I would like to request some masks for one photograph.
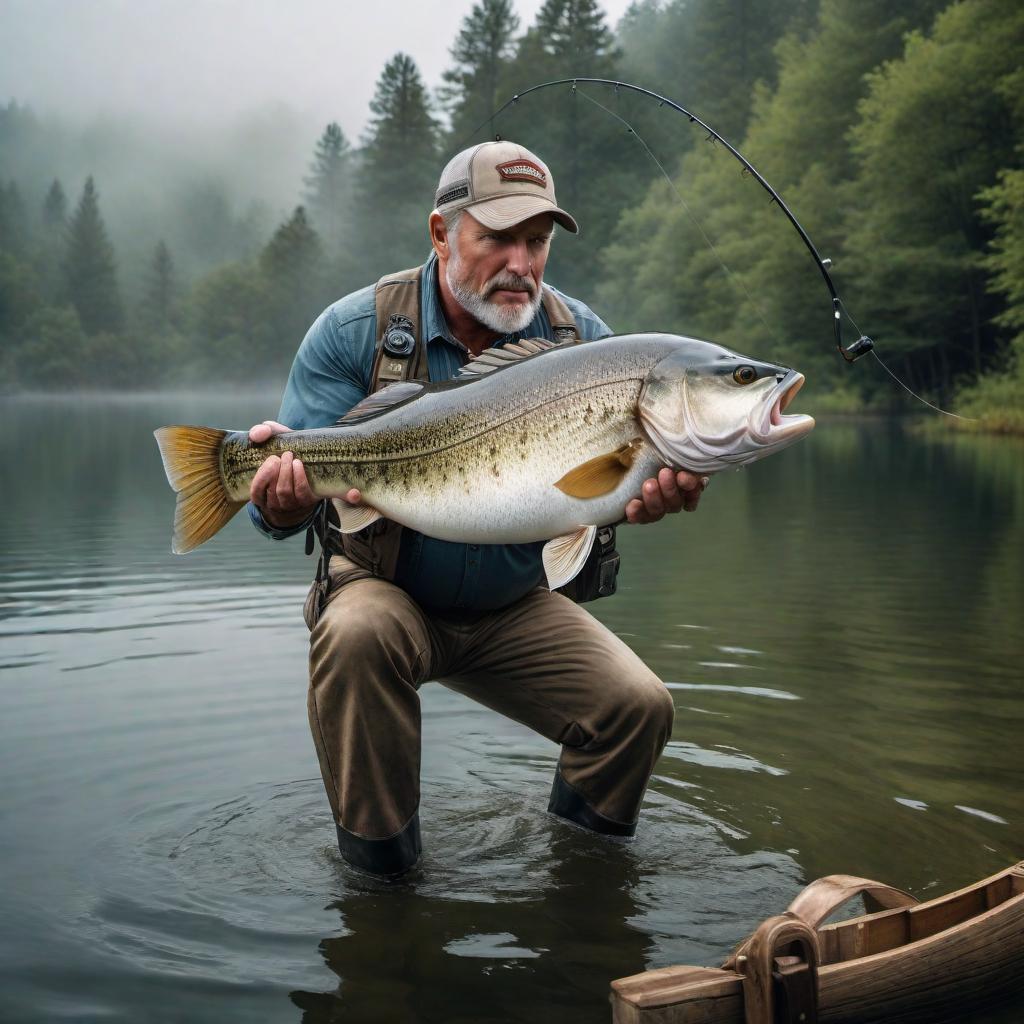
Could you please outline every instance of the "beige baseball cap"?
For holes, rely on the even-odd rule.
[[[474,218],[487,227],[500,230],[510,227],[541,213],[550,213],[555,221],[573,234],[580,230],[573,217],[557,205],[552,177],[546,165],[534,154],[526,148],[509,141],[491,141],[464,150],[451,159],[442,172],[435,198],[435,208],[443,215],[469,209]]]

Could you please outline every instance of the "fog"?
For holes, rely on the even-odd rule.
[[[256,0],[37,0],[1,0],[0,31],[3,58],[0,62],[0,99],[17,99],[38,109],[84,120],[100,114],[133,114],[177,132],[222,126],[225,122],[251,119],[257,110],[315,128],[336,120],[353,140],[364,126],[375,82],[387,57],[400,50],[412,55],[429,86],[438,86],[452,40],[474,0],[454,0],[441,6],[403,0],[366,5],[333,0],[293,0],[287,4]],[[543,0],[517,0],[515,6],[524,27],[533,21]],[[602,0],[609,24],[614,25],[628,7],[628,0]]]
[[[222,213],[245,223],[254,246],[301,201],[313,146],[328,122],[337,121],[355,148],[364,132],[374,89],[385,63],[399,50],[412,56],[432,94],[451,62],[449,49],[474,0],[456,0],[442,8],[406,0],[366,5],[325,0],[296,0],[287,4],[251,0],[0,0],[0,104],[15,103],[42,126],[28,144],[0,145],[0,181],[16,181],[29,208],[37,208],[50,181],[59,177],[73,202],[87,174],[95,176],[105,218],[128,278],[159,236],[167,237],[179,259],[200,270],[240,251],[239,237],[192,260],[199,247],[167,225],[179,208],[230,204]],[[522,30],[532,24],[543,0],[516,0]],[[613,26],[628,7],[628,0],[603,0],[608,23]]]

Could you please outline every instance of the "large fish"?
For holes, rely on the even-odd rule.
[[[281,433],[259,446],[250,444],[247,433],[171,425],[155,431],[169,483],[178,492],[172,549],[182,554],[214,536],[246,502],[255,471],[269,455],[291,450],[302,462],[315,495],[338,498],[354,487],[361,490],[365,506],[339,504],[341,532],[356,532],[382,516],[441,540],[494,544],[546,541],[542,558],[550,587],[557,588],[573,578],[585,562],[598,527],[621,520],[625,505],[663,465],[705,474],[749,463],[790,445],[814,426],[812,417],[782,413],[805,379],[798,372],[745,357],[711,343],[667,334],[637,334],[562,346],[535,338],[488,350],[464,368],[459,379],[437,384],[406,382],[392,385],[360,402],[334,427]]]

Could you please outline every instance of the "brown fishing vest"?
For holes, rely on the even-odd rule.
[[[381,277],[375,288],[376,320],[379,335],[371,375],[371,393],[397,381],[414,380],[428,381],[427,344],[422,335],[421,284],[422,266]],[[339,499],[325,502],[326,520],[322,532],[328,552],[342,553],[358,565],[379,577],[390,580],[395,576],[401,541],[402,526],[383,517],[356,534],[342,534],[334,527],[340,520],[337,510]],[[551,326],[551,341],[580,340],[579,330],[570,309],[549,287],[542,286],[542,302]]]

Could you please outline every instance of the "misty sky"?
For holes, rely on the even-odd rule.
[[[196,125],[221,122],[275,104],[284,104],[303,121],[338,121],[354,142],[364,126],[375,82],[386,60],[399,49],[412,54],[431,89],[439,84],[442,70],[449,64],[448,48],[474,0],[452,0],[442,5],[405,0],[359,3],[343,0],[0,0],[0,103],[14,98],[41,113],[66,114],[77,120],[105,113],[142,113],[165,122]],[[532,22],[543,0],[515,0],[523,29]],[[629,0],[602,0],[613,27],[629,5]]]

